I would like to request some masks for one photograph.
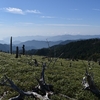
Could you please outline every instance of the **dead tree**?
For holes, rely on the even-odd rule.
[[[5,86],[7,86],[13,89],[19,93],[19,95],[15,97],[10,98],[9,100],[24,100],[25,96],[32,96],[34,98],[42,100],[50,100],[48,97],[48,93],[45,94],[47,95],[42,96],[42,95],[37,93],[33,91],[28,91],[26,92],[17,87],[12,80],[10,80],[7,76],[3,76],[5,77],[1,80],[0,85]]]
[[[48,84],[46,84],[44,76],[45,66],[46,68],[46,63],[43,63],[42,68],[41,76],[39,80],[37,77],[38,84],[35,88],[34,87],[32,91],[28,91],[26,92],[17,87],[12,80],[11,80],[6,76],[4,76],[4,79],[3,77],[0,83],[0,85],[5,86],[7,86],[13,89],[19,93],[19,95],[15,97],[10,98],[9,100],[24,100],[25,96],[32,96],[34,98],[42,100],[50,100],[49,97],[49,96],[53,94],[53,86]]]
[[[90,65],[90,61],[88,61],[88,67],[90,67],[91,63]]]
[[[36,59],[34,59],[34,62],[35,66],[38,66],[38,63]]]
[[[98,97],[100,98],[100,91],[95,84],[92,76],[89,72],[88,74],[88,70],[86,69],[85,77],[83,77],[82,84],[84,88],[82,89],[87,90],[89,90],[90,91]]]
[[[18,58],[19,49],[17,45],[16,50],[16,58]]]
[[[72,67],[72,62],[70,62],[69,65],[69,67]]]
[[[47,84],[46,85],[44,74],[45,69],[46,65],[46,63],[43,63],[42,68],[41,76],[39,80],[37,77],[38,85],[35,87],[39,90],[37,91],[41,91],[42,93],[42,95],[46,95],[48,92],[48,95],[52,95],[54,90],[53,89],[53,85]]]
[[[98,61],[99,66],[100,65],[100,61]]]
[[[25,55],[25,45],[23,45],[22,48],[23,51],[23,55]]]
[[[60,62],[60,65],[63,66],[63,64],[64,63]]]
[[[10,52],[12,55],[12,36],[10,39]]]
[[[8,93],[8,91],[4,92],[1,96],[0,94],[0,100],[2,100]]]

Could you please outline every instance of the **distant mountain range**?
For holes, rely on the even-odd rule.
[[[100,38],[100,35],[60,35],[56,36],[51,36],[53,37],[49,36],[48,37],[46,36],[30,36],[16,37],[12,37],[13,41],[13,50],[16,50],[16,46],[18,46],[20,50],[21,48],[22,50],[22,46],[25,45],[25,49],[28,50],[35,49],[48,48],[50,45],[50,47],[56,45],[60,44],[61,45],[67,44],[73,41],[88,39],[95,38]],[[5,51],[9,51],[9,48],[10,38],[10,37],[3,40],[0,41],[1,45],[0,43],[0,50]]]
[[[6,42],[4,40],[0,40],[1,45],[2,44],[6,44]],[[9,43],[7,43],[7,44],[8,44]]]
[[[0,51],[3,51],[8,52],[9,50],[9,45],[5,44],[0,44]]]
[[[21,43],[14,45],[17,46],[22,47],[22,45],[26,45],[25,46],[27,50],[31,49],[35,49],[48,48],[50,46],[51,48],[51,46],[60,44],[62,41],[39,41],[35,40],[31,40],[29,41],[21,42]]]
[[[19,47],[19,50],[22,50],[22,46],[25,45],[25,49],[27,50],[36,49],[46,48],[51,47],[51,46],[60,44],[62,41],[41,41],[33,40],[29,40],[31,41],[22,42],[18,44],[13,44],[13,51],[15,51],[17,46]],[[10,49],[9,48],[9,44],[0,44],[0,50],[2,51],[6,51],[7,53]],[[18,42],[17,41],[17,43],[18,43]]]
[[[51,41],[59,41],[72,40],[86,39],[96,38],[100,38],[100,35],[58,35],[56,36],[25,36],[13,37],[13,44],[19,44],[19,43],[33,40],[44,41],[48,41],[46,40]],[[10,38],[9,36],[8,38],[6,38],[1,41],[0,42],[0,43],[4,43],[9,44]]]

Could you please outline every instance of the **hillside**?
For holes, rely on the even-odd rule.
[[[35,49],[48,48],[48,42],[49,42],[50,47],[51,46],[56,45],[61,43],[62,41],[39,41],[35,40],[32,40],[23,42],[17,41],[13,41],[12,45],[13,43],[13,48],[12,46],[14,52],[16,50],[16,46],[20,47],[19,48],[19,50],[22,50],[22,46],[25,45],[25,49],[28,50]],[[0,44],[0,50],[3,51],[7,52],[11,49],[9,49],[9,44]],[[68,40],[68,42],[69,42],[69,41]],[[67,42],[66,41],[66,43],[67,43]]]
[[[49,42],[50,47],[51,46],[56,45],[62,42],[62,41],[41,41],[37,40],[39,41],[35,40],[32,40],[28,41],[22,42],[19,44],[16,45],[20,47],[24,44],[27,50],[35,49],[48,48],[48,42]]]
[[[99,57],[100,59],[100,39],[89,39],[85,40],[82,40],[71,42],[65,45],[59,45],[53,46],[49,49],[51,50],[45,49],[39,49],[36,54],[39,55],[44,55],[44,54],[48,56],[49,55],[54,56],[54,54],[57,58],[61,53],[65,53],[60,57],[65,58],[69,58],[73,59],[71,58],[75,59],[73,58],[78,59],[88,59],[86,60],[90,59],[97,60]],[[43,52],[41,51],[46,50]]]
[[[8,52],[9,50],[9,45],[5,44],[0,44],[0,51]]]
[[[42,68],[41,66],[41,62],[46,62],[47,67],[45,71],[45,81],[48,83],[53,85],[54,89],[54,93],[51,97],[50,96],[51,100],[69,100],[68,98],[68,97],[72,98],[73,98],[76,100],[98,100],[98,97],[97,97],[89,91],[81,89],[83,88],[82,83],[82,79],[85,74],[85,70],[86,66],[88,69],[88,62],[79,60],[80,61],[69,61],[65,59],[57,59],[55,64],[55,59],[54,57],[52,62],[50,64],[50,61],[48,61],[48,58],[44,58],[43,60],[43,56],[21,56],[21,58],[15,58],[15,55],[11,55],[6,53],[1,53],[0,51],[0,82],[1,82],[4,75],[8,76],[9,79],[13,81],[16,86],[25,91],[31,91],[38,83],[36,79],[37,78],[39,78],[41,73]],[[89,71],[93,73],[95,82],[97,87],[100,89],[100,73],[99,75],[100,69],[100,65],[98,65],[98,63],[91,61],[90,63],[90,67],[93,69],[89,70]],[[7,91],[9,92],[4,96],[2,100],[8,100],[8,99],[17,95],[19,93],[9,87],[0,85],[0,95]],[[33,59],[37,59],[39,66],[36,67],[34,64]],[[26,96],[24,100],[36,100],[32,98],[34,97],[28,97]],[[63,96],[61,95],[61,94],[65,95]],[[64,96],[69,96],[66,98],[67,97],[65,97]],[[71,67],[70,65],[71,62]],[[62,62],[62,66],[61,64]]]

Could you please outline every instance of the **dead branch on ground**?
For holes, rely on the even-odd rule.
[[[43,63],[42,66],[42,70],[40,79],[37,78],[38,84],[36,87],[38,90],[39,91],[43,92],[42,93],[42,95],[46,95],[48,92],[48,95],[52,95],[53,93],[53,85],[47,84],[45,81],[44,73],[46,65],[46,63]]]
[[[32,90],[34,91],[28,91],[26,92],[22,90],[17,86],[15,85],[13,81],[9,79],[6,75],[1,79],[0,85],[5,86],[7,86],[13,89],[19,93],[19,95],[15,97],[10,98],[9,100],[24,100],[25,96],[33,96],[35,98],[42,100],[50,100],[48,96],[52,95],[53,93],[53,86],[49,84],[46,84],[44,75],[46,64],[47,63],[43,63],[42,66],[42,70],[41,75],[39,80],[37,77],[38,85]]]
[[[86,70],[85,77],[83,77],[82,84],[84,88],[82,89],[87,90],[89,90],[90,91],[98,97],[100,98],[100,91],[95,84],[92,76],[88,71],[86,68]]]

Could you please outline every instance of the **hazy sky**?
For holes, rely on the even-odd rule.
[[[47,35],[51,36],[52,35],[73,34],[83,34],[92,34],[90,35],[96,34],[100,34],[100,0],[0,0],[0,39],[10,36],[14,36],[12,37],[18,36],[22,36]]]

